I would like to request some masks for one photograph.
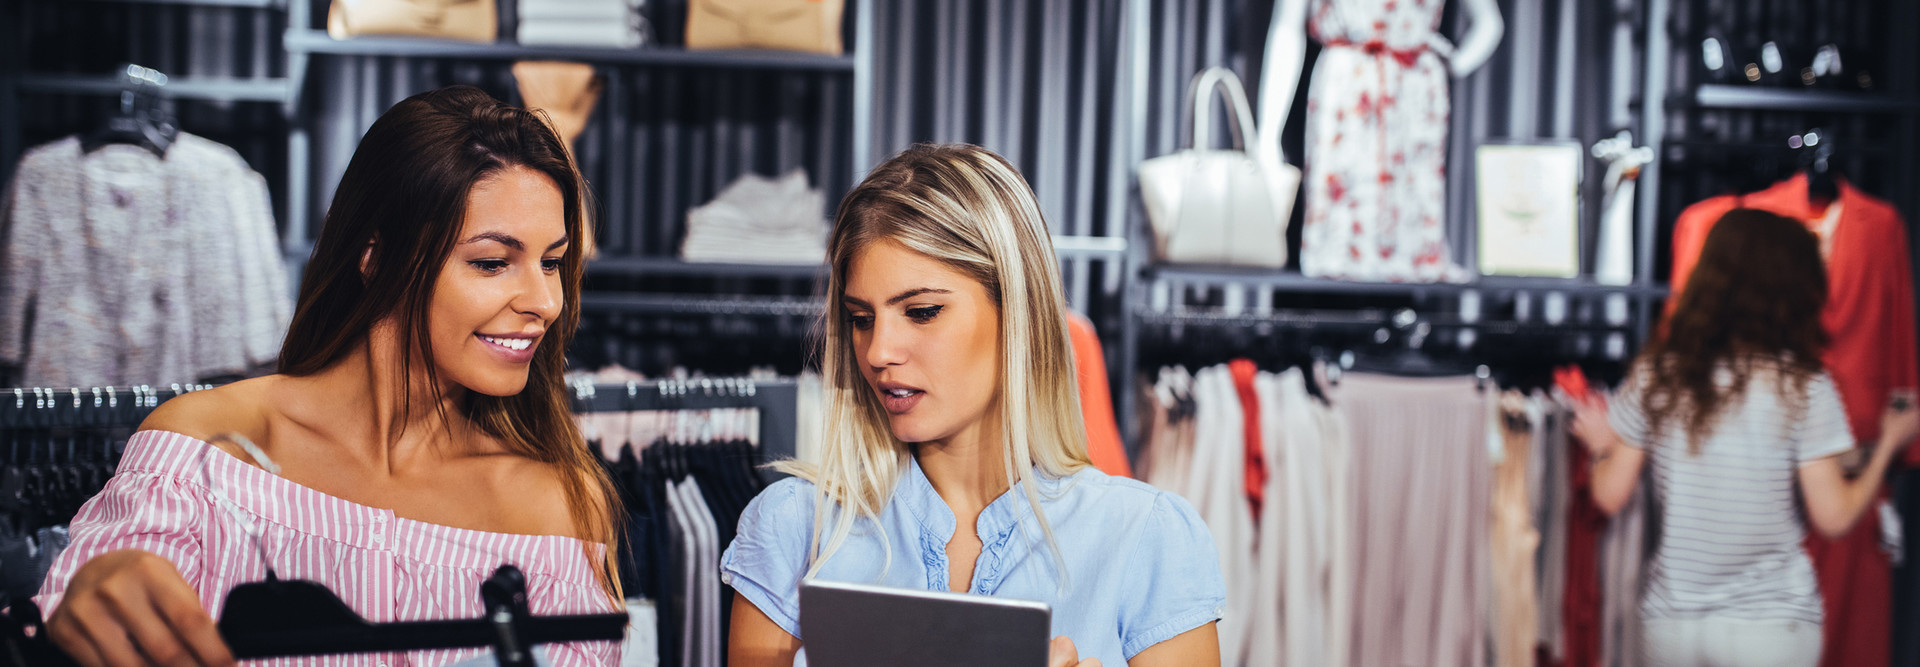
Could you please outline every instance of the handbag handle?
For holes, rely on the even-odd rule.
[[[1196,141],[1212,141],[1212,97],[1216,89],[1223,92],[1231,108],[1228,121],[1234,150],[1244,152],[1247,146],[1258,142],[1258,129],[1253,120],[1251,110],[1239,77],[1230,69],[1216,66],[1207,68],[1195,75],[1188,94],[1189,102],[1194,114],[1190,132],[1185,141],[1186,148],[1196,148]]]

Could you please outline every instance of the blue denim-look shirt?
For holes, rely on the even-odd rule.
[[[984,547],[975,564],[970,593],[1044,602],[1052,607],[1052,635],[1072,638],[1082,660],[1093,657],[1116,667],[1148,647],[1221,618],[1226,594],[1216,549],[1204,523],[1187,500],[1132,479],[1112,477],[1091,468],[1054,481],[1035,476],[1043,510],[1065,558],[1070,586],[1061,590],[1061,576],[1024,494],[1015,488],[990,503],[975,525]],[[817,575],[820,579],[944,591],[949,583],[946,546],[955,532],[956,518],[915,462],[910,462],[877,523],[862,519]],[[808,567],[817,490],[811,483],[789,478],[767,488],[744,510],[736,537],[721,559],[722,578],[787,632],[800,639],[798,587]],[[891,565],[886,563],[882,538],[891,543]]]

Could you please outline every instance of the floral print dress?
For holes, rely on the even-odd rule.
[[[1310,276],[1374,282],[1425,282],[1465,280],[1465,271],[1453,264],[1445,236],[1446,146],[1449,112],[1449,71],[1436,47],[1449,48],[1437,32],[1445,0],[1314,0],[1307,29],[1323,46],[1312,77],[1306,124],[1306,205],[1301,254],[1301,271]]]

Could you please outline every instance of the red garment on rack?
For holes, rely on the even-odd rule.
[[[1070,313],[1068,319],[1068,331],[1075,358],[1076,375],[1084,424],[1087,432],[1089,455],[1095,467],[1108,475],[1132,477],[1130,465],[1118,428],[1111,397],[1102,346],[1091,322],[1078,313]]]
[[[1916,346],[1913,277],[1905,222],[1890,204],[1858,190],[1838,178],[1840,216],[1833,233],[1828,261],[1829,300],[1821,319],[1833,341],[1823,360],[1838,386],[1855,439],[1870,441],[1878,437],[1880,417],[1892,391],[1920,386],[1920,364],[1916,364]],[[1881,530],[1877,511],[1867,511],[1849,534],[1832,542],[1810,534],[1806,543],[1820,582],[1825,614],[1822,667],[1884,667],[1890,661],[1891,575],[1888,557],[1877,545]],[[1728,211],[1742,207],[1763,210],[1816,224],[1826,209],[1815,209],[1809,200],[1806,176],[1798,175],[1760,192],[1744,196],[1721,196],[1697,203],[1681,214],[1675,225],[1673,291],[1680,294],[1697,260],[1709,230]],[[1920,464],[1920,449],[1908,449],[1907,464]],[[1678,299],[1669,300],[1669,313]]]
[[[1601,653],[1603,596],[1600,578],[1599,544],[1610,520],[1592,499],[1590,462],[1585,445],[1569,434],[1569,492],[1566,555],[1567,563],[1562,615],[1563,631],[1562,635],[1564,667],[1599,667]]]
[[[1268,468],[1264,461],[1264,451],[1260,418],[1261,406],[1253,384],[1258,371],[1256,364],[1248,359],[1234,359],[1227,364],[1242,406],[1245,450],[1244,482],[1254,521],[1258,525],[1264,500],[1264,493],[1268,478]]]

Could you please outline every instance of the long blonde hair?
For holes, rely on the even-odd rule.
[[[1055,480],[1090,466],[1056,259],[1048,230],[1032,191],[1018,171],[1001,156],[970,144],[919,144],[880,164],[841,202],[829,246],[828,302],[822,324],[821,362],[826,411],[819,462],[781,461],[776,468],[813,483],[818,493],[807,577],[814,576],[845,540],[858,518],[877,518],[888,503],[911,453],[908,445],[893,436],[885,410],[865,380],[838,297],[844,293],[849,265],[860,251],[881,240],[893,241],[968,275],[981,283],[1000,310],[1001,390],[999,403],[1005,443],[1003,460],[1009,483],[1024,493],[1065,580],[1065,562],[1032,483],[1033,470]]]

